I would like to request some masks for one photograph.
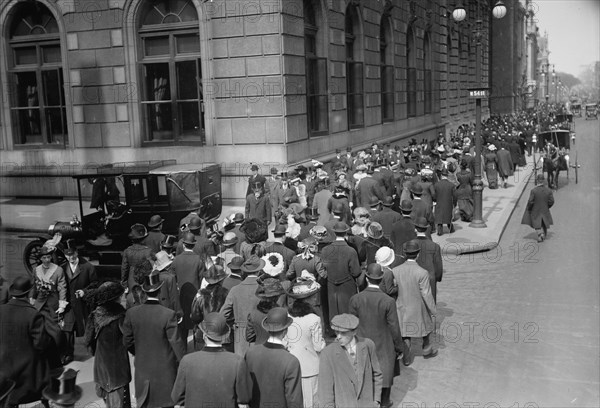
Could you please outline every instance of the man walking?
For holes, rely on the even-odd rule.
[[[554,205],[554,197],[551,189],[546,186],[544,175],[539,173],[536,178],[536,187],[531,190],[526,210],[522,218],[521,224],[528,225],[535,229],[538,235],[538,242],[543,242],[547,235],[547,229],[554,223],[549,209]]]
[[[452,222],[453,214],[453,210],[456,205],[456,201],[454,192],[456,187],[453,183],[448,180],[448,169],[444,167],[441,171],[441,180],[434,185],[436,200],[436,204],[434,213],[435,219],[435,223],[437,227],[437,235],[439,236],[443,235],[443,224],[447,225],[450,233],[454,233],[454,227]]]
[[[245,218],[248,219],[256,218],[263,221],[267,225],[269,225],[271,221],[271,205],[269,199],[263,192],[263,187],[254,189],[252,194],[247,195],[246,199],[245,212]]]
[[[418,265],[427,270],[429,274],[429,279],[433,298],[437,304],[437,282],[441,282],[443,273],[443,262],[441,254],[441,249],[440,245],[434,242],[425,235],[428,228],[427,221],[422,217],[417,219],[415,224],[416,238],[420,247],[420,251],[417,260]]]

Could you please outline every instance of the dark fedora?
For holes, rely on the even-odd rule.
[[[202,219],[199,217],[193,217],[190,221],[188,225],[188,229],[191,231],[195,231],[201,229],[204,223]]]
[[[166,235],[162,242],[161,241],[161,246],[165,248],[172,248],[176,245],[177,239],[174,235]]]
[[[413,206],[412,201],[410,200],[402,200],[400,204],[400,210],[407,213],[410,212],[412,212]]]
[[[347,232],[349,229],[349,228],[346,223],[342,222],[338,222],[336,223],[335,223],[332,229],[333,232],[338,234],[347,233]]]
[[[157,227],[163,223],[164,221],[164,219],[159,215],[153,215],[148,222],[148,226],[149,228],[153,228]]]
[[[144,281],[142,285],[142,290],[145,292],[156,292],[162,287],[163,283],[159,278],[159,274],[157,271],[153,271],[153,272],[149,274],[144,277]]]
[[[217,312],[213,312],[206,315],[202,321],[199,326],[202,332],[210,339],[214,341],[220,342],[224,341],[229,338],[230,329],[226,322],[225,317],[221,313]]]
[[[392,207],[394,203],[393,200],[394,199],[390,196],[386,196],[382,202],[383,206],[388,207]]]
[[[232,271],[239,271],[243,265],[244,261],[243,257],[239,256],[235,256],[227,265],[227,267]]]
[[[340,202],[336,202],[332,208],[332,213],[337,215],[341,215],[343,213],[344,209],[344,205]]]
[[[372,263],[367,266],[367,270],[365,274],[367,278],[375,280],[381,280],[383,277],[383,271],[382,266],[376,263]]]
[[[224,234],[222,242],[224,246],[229,247],[235,246],[238,242],[238,238],[236,234],[233,232],[228,232]]]
[[[241,271],[245,273],[253,273],[261,271],[264,267],[266,263],[265,262],[265,261],[261,259],[256,256],[251,256],[250,258],[243,263],[241,267]]]
[[[9,295],[15,297],[22,297],[26,295],[30,292],[33,287],[33,282],[28,277],[22,276],[17,276],[13,281],[9,288]]]
[[[103,283],[97,288],[93,297],[95,303],[99,305],[104,304],[108,302],[116,299],[120,297],[124,292],[124,288],[120,283],[109,281]]]
[[[423,194],[423,189],[420,183],[413,183],[411,187],[410,188],[410,192],[414,194],[419,196]]]
[[[143,225],[138,223],[131,226],[131,230],[129,234],[129,238],[133,240],[140,240],[146,237],[148,234],[146,227]]]
[[[369,200],[369,207],[375,207],[381,204],[381,200],[376,196],[371,196]]]
[[[419,253],[420,251],[420,246],[418,241],[414,239],[403,244],[403,250],[405,254],[409,255],[414,254],[412,255]]]
[[[419,228],[426,229],[429,227],[429,223],[427,221],[425,217],[417,217],[414,222],[414,226]]]
[[[61,405],[72,405],[80,399],[82,395],[82,388],[76,385],[77,371],[70,369],[63,371],[63,368],[59,368],[51,373],[51,377],[50,384],[42,391],[42,395],[48,400]]]
[[[196,241],[196,239],[195,235],[191,232],[187,232],[186,234],[185,232],[182,242],[185,244],[191,245],[195,245]]]
[[[240,223],[244,221],[244,214],[240,213],[237,213],[234,215],[233,222],[238,223]]]
[[[282,224],[277,224],[274,230],[272,230],[273,235],[277,237],[284,236],[286,232],[287,228],[286,225]]]
[[[285,293],[284,289],[279,279],[273,278],[266,278],[260,283],[255,292],[255,295],[260,298],[264,298],[279,297]]]
[[[214,284],[218,283],[222,281],[228,276],[225,270],[222,266],[218,265],[214,265],[210,267],[205,276],[206,281],[210,284]]]
[[[277,332],[282,331],[286,329],[292,324],[293,320],[288,314],[287,309],[281,307],[277,307],[270,310],[267,315],[262,322],[262,327],[268,332]]]

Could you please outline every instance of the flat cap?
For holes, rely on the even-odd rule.
[[[359,323],[359,319],[355,315],[344,313],[346,314],[335,315],[331,320],[331,328],[336,331],[342,332],[354,330],[358,327]]]

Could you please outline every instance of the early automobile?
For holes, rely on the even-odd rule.
[[[582,115],[581,103],[577,102],[573,102],[570,107],[571,112],[574,116],[581,117]]]
[[[45,244],[56,247],[55,262],[62,263],[64,259],[63,251],[67,245],[76,247],[80,255],[97,265],[100,270],[109,273],[121,264],[122,251],[130,244],[128,237],[131,225],[138,223],[146,225],[151,216],[157,214],[164,218],[163,233],[177,236],[180,231],[180,220],[193,211],[198,213],[205,221],[208,227],[214,224],[220,216],[222,207],[221,188],[221,170],[219,165],[211,163],[197,164],[177,164],[175,160],[162,161],[117,163],[100,166],[93,170],[71,176],[77,183],[80,215],[76,215],[69,221],[56,221],[51,224],[46,235],[29,235],[24,237],[32,239],[23,250],[23,261],[27,271],[32,272],[38,264],[39,251]],[[120,185],[124,189],[125,201],[111,205],[107,202],[107,210],[97,210],[84,214],[84,200],[82,196],[81,182],[99,178],[111,181],[118,180]]]
[[[586,120],[589,119],[598,119],[598,105],[596,104],[586,104],[585,107]]]

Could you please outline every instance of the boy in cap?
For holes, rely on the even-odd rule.
[[[320,406],[327,407],[367,407],[378,406],[381,401],[382,381],[382,374],[376,352],[375,345],[372,340],[356,336],[359,320],[356,316],[349,314],[343,314],[332,317],[331,326],[336,335],[336,341],[327,346],[321,353],[319,366],[318,387],[318,398]]]

